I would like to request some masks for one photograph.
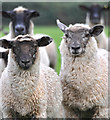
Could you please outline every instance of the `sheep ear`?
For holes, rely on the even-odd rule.
[[[7,18],[11,18],[12,11],[2,11],[2,16]]]
[[[43,37],[37,40],[38,46],[41,47],[49,45],[53,40],[53,39],[47,36],[43,36]]]
[[[104,5],[102,8],[102,10],[104,10],[105,11],[110,9],[110,7],[108,5]]]
[[[88,7],[84,5],[79,5],[79,7],[83,10],[89,11],[89,7]]]
[[[8,49],[12,48],[13,42],[14,41],[9,41],[5,39],[1,39],[3,40],[0,40],[0,46],[5,48],[7,49],[10,48]]]
[[[57,25],[65,34],[67,27],[66,25],[62,23],[57,19]]]
[[[95,37],[102,33],[102,32],[104,28],[102,25],[97,25],[93,27],[89,30],[89,32],[91,36],[92,38],[92,36]]]
[[[30,15],[31,19],[33,17],[37,17],[41,15],[35,10],[29,10]]]

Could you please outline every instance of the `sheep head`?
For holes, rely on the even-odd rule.
[[[87,26],[83,24],[79,24],[71,25],[68,27],[62,23],[58,20],[57,19],[57,24],[60,29],[64,32],[64,37],[63,37],[70,53],[71,55],[75,56],[79,56],[84,53],[88,42],[90,39],[90,37],[95,37],[99,35],[103,30],[103,26],[101,25],[97,25],[91,28],[90,28]]]
[[[14,33],[15,35],[15,37],[19,35],[24,35],[29,33],[30,21],[30,19],[34,17],[38,17],[39,15],[39,13],[35,10],[29,10],[20,6],[20,7],[13,9],[15,10],[9,11],[2,11],[3,18],[4,17],[6,17],[11,19]]]
[[[90,6],[80,5],[79,7],[83,10],[87,11],[90,15],[90,20],[92,24],[100,24],[101,19],[101,15],[103,11],[105,11],[109,9],[109,5],[108,7],[107,5],[101,6],[97,4],[93,4]]]
[[[12,52],[14,57],[13,57],[16,62],[19,66],[21,68],[25,70],[29,69],[34,63],[37,58],[38,52],[38,47],[42,47],[47,45],[51,43],[53,39],[48,36],[44,36],[36,40],[32,37],[28,35],[19,35],[18,37],[12,40],[5,40],[7,39],[0,40],[2,47],[10,49],[12,49]]]

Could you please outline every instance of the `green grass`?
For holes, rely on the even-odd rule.
[[[46,34],[52,37],[54,40],[56,44],[57,50],[57,62],[56,67],[56,71],[59,75],[61,64],[61,58],[59,50],[59,46],[62,38],[61,37],[63,36],[63,32],[61,32],[61,30],[56,26],[35,26],[34,33],[36,34],[37,33],[41,33]],[[8,31],[8,27],[6,27],[5,26],[4,31]],[[4,35],[1,31],[0,36],[0,37],[4,36]]]

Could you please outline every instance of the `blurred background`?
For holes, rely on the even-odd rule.
[[[20,2],[22,3],[16,2],[2,2],[2,10],[13,10],[15,7],[20,6],[27,7],[25,8],[37,10],[40,14],[40,17],[36,18],[38,19],[33,19],[34,23],[37,25],[56,25],[56,20],[57,18],[64,22],[64,23],[68,24],[72,23],[73,24],[77,22],[82,23],[82,22],[84,23],[85,22],[86,12],[85,10],[85,12],[81,10],[78,6],[81,4],[87,5],[89,6],[95,3],[89,2]],[[103,12],[105,20],[106,25],[107,23],[107,12]],[[107,5],[107,2],[94,2],[100,5]],[[3,19],[3,25],[8,25],[7,19]]]
[[[92,2],[20,2],[2,2],[2,10],[13,10],[15,7],[20,6],[27,7],[25,8],[36,10],[40,13],[40,16],[32,19],[34,23],[35,26],[34,33],[44,33],[49,35],[54,38],[56,44],[58,56],[57,54],[57,61],[56,70],[59,75],[61,60],[59,49],[58,49],[62,38],[61,37],[63,36],[63,32],[57,27],[56,23],[56,19],[58,19],[62,22],[68,26],[70,24],[81,23],[85,23],[86,15],[86,11],[81,10],[79,7],[79,5],[83,4],[89,6],[94,3]],[[104,20],[105,18],[106,32],[107,36],[109,36],[108,28],[110,27],[110,21],[107,21],[110,19],[110,15],[108,15],[108,12],[103,12]],[[8,25],[10,21],[10,19],[2,18],[2,25],[3,29],[2,31],[6,32],[10,31],[8,29]],[[95,2],[98,4],[103,6],[109,4],[106,2]],[[0,36],[4,36],[4,33],[2,32],[1,31]]]

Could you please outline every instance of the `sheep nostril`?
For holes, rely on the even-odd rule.
[[[74,47],[72,46],[71,48],[75,50],[81,49],[80,48],[80,46]]]
[[[24,28],[21,28],[21,31],[24,31]]]
[[[22,60],[21,62],[24,64],[26,64],[30,63],[30,60]]]
[[[80,49],[80,47],[76,47],[76,49]]]
[[[18,26],[20,27],[16,27],[16,31],[19,32],[23,32],[25,30],[23,26]]]

